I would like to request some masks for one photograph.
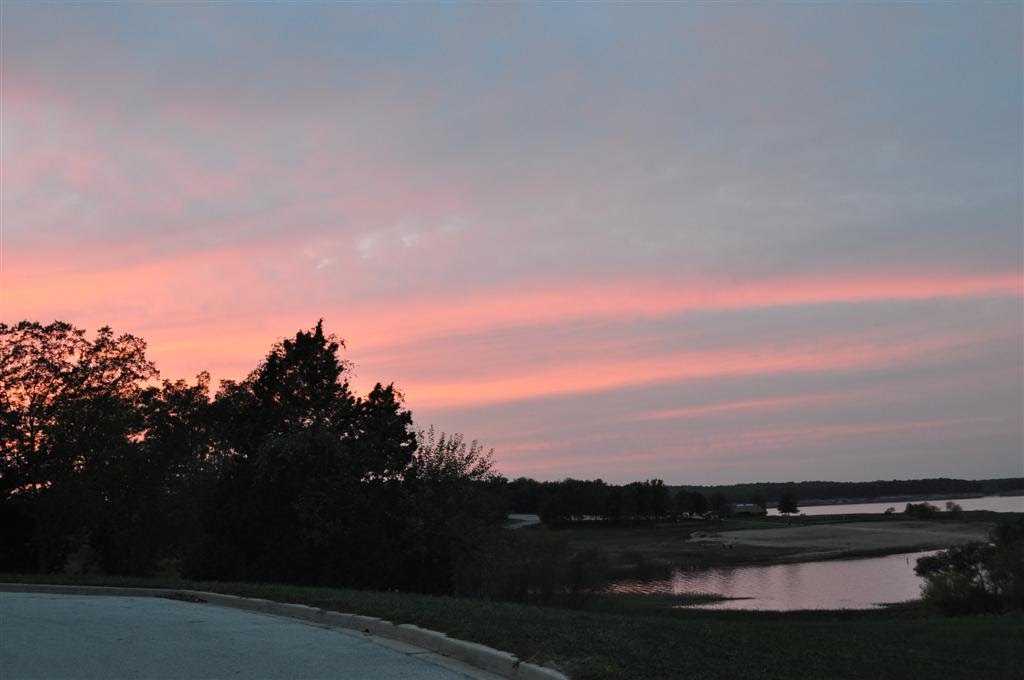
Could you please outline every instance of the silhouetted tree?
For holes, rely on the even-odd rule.
[[[674,499],[674,504],[676,512],[683,514],[693,514],[694,510],[694,506],[691,493],[685,490],[680,490],[676,492]]]
[[[924,578],[923,599],[948,614],[1019,611],[1024,609],[1024,519],[1004,520],[992,530],[988,543],[976,542],[961,545],[918,559],[914,572]]]
[[[605,492],[605,499],[603,509],[603,516],[611,520],[616,521],[623,517],[623,487],[616,485],[610,485]]]
[[[777,507],[779,514],[788,515],[798,512],[798,502],[795,494],[790,491],[785,491],[780,497]]]
[[[115,336],[109,327],[100,328],[93,340],[86,338],[85,332],[61,321],[48,325],[25,321],[13,326],[0,325],[0,489],[6,517],[19,525],[9,533],[5,530],[3,540],[20,541],[30,534],[29,544],[11,546],[23,556],[31,552],[39,570],[48,571],[62,567],[69,553],[79,547],[104,548],[102,558],[108,563],[123,541],[110,528],[118,524],[118,518],[139,505],[129,485],[140,467],[138,441],[145,429],[140,404],[144,381],[156,376],[155,366],[145,358],[145,342],[132,335]],[[114,568],[124,567],[114,560]]]
[[[623,486],[621,489],[620,513],[623,520],[635,519],[643,516],[647,509],[643,497],[642,486],[637,481]]]
[[[904,511],[906,515],[919,519],[934,519],[939,513],[939,508],[931,503],[925,502],[918,503],[920,504],[907,503]]]
[[[484,450],[476,440],[467,444],[461,434],[446,435],[431,428],[418,434],[418,447],[411,463],[405,472],[406,491],[402,508],[405,519],[401,550],[401,565],[395,582],[406,588],[432,592],[451,592],[456,566],[460,562],[472,560],[493,531],[500,531],[509,510],[500,487],[506,482],[492,470],[493,450]],[[417,565],[415,569],[404,568],[409,563]]]
[[[710,505],[707,498],[701,492],[693,492],[691,495],[693,511],[696,515],[704,515],[710,510]]]
[[[543,484],[530,478],[520,477],[509,482],[507,486],[507,490],[511,511],[515,513],[526,514],[539,514],[539,509],[543,494]]]
[[[346,373],[348,366],[337,354],[344,343],[323,331],[322,322],[275,345],[260,366],[242,383],[224,382],[214,404],[218,444],[223,450],[222,472],[204,521],[208,536],[189,564],[189,573],[206,576],[385,586],[394,581],[404,527],[402,483],[417,446],[411,418],[394,386],[377,384],[364,399],[352,395]]]
[[[650,510],[652,515],[660,518],[668,515],[671,507],[671,498],[668,490],[662,479],[653,479],[646,482],[650,496]]]
[[[193,385],[182,380],[164,381],[160,387],[151,387],[142,392],[141,405],[146,435],[140,442],[140,467],[132,489],[141,504],[124,526],[131,527],[131,547],[124,559],[133,573],[146,573],[161,559],[176,564],[191,551],[202,535],[200,512],[213,492],[217,470],[211,436],[212,420],[209,395],[209,374],[201,373]]]
[[[731,516],[732,512],[732,505],[726,496],[720,492],[714,492],[709,499],[709,504],[712,511],[721,518],[725,518]]]

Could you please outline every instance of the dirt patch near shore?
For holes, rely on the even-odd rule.
[[[978,523],[907,521],[845,523],[731,531],[716,535],[690,538],[691,543],[719,544],[765,548],[780,548],[814,552],[890,550],[909,551],[935,549],[985,539],[991,527]]]

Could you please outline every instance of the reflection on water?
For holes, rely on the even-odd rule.
[[[954,502],[966,511],[981,510],[987,510],[997,512],[1024,512],[1024,496],[987,496],[989,497],[955,498],[926,501],[940,509],[944,509],[947,500]],[[800,506],[799,513],[807,515],[848,514],[882,514],[889,508],[893,508],[897,512],[902,512],[908,501],[887,501],[883,502],[839,504],[813,506]],[[779,515],[775,508],[770,508],[769,515]],[[911,501],[917,503],[925,501]]]
[[[928,551],[873,558],[811,562],[766,566],[706,569],[695,571],[675,570],[668,579],[646,581],[634,580],[617,582],[610,590],[618,593],[672,595],[707,593],[733,598],[746,598],[699,605],[704,608],[782,610],[811,609],[858,609],[873,608],[885,603],[900,602],[920,598],[921,579],[912,572],[917,558],[935,551]]]

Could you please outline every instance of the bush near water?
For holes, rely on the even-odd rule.
[[[1013,521],[1002,522],[993,529],[989,543],[973,542],[918,559],[915,572],[926,580],[922,593],[923,599],[947,614],[998,613],[1024,610],[1024,519],[1019,518]]]

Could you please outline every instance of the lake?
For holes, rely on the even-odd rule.
[[[656,580],[634,580],[615,582],[610,591],[627,594],[670,594],[711,593],[739,599],[699,605],[703,608],[718,609],[794,610],[801,609],[858,609],[875,608],[882,604],[919,599],[922,580],[913,571],[917,558],[935,551],[928,551],[859,559],[837,560],[776,565],[705,569],[692,571],[675,570],[669,578]]]
[[[690,571],[675,569],[668,578],[649,580],[627,580],[613,583],[610,592],[635,594],[679,595],[697,593],[716,594],[735,599],[693,606],[716,609],[796,610],[801,609],[872,609],[883,604],[919,599],[922,581],[913,571],[917,558],[935,551],[926,551],[867,558],[819,561],[777,565],[703,569]],[[984,497],[939,499],[926,501],[943,510],[947,500],[955,502],[965,510],[986,510],[998,512],[1024,512],[1024,496],[990,496]],[[849,514],[881,514],[891,506],[901,513],[907,501],[837,504],[801,507],[800,513],[808,515]],[[769,514],[777,514],[773,508]]]
[[[986,496],[988,497],[955,498],[921,501],[892,501],[805,506],[799,506],[799,514],[810,515],[843,514],[883,514],[889,507],[894,508],[898,512],[902,512],[908,502],[918,503],[927,502],[943,510],[947,501],[952,501],[961,506],[963,510],[986,510],[998,512],[1024,512],[1024,496]],[[769,515],[779,515],[776,509],[770,508]]]

